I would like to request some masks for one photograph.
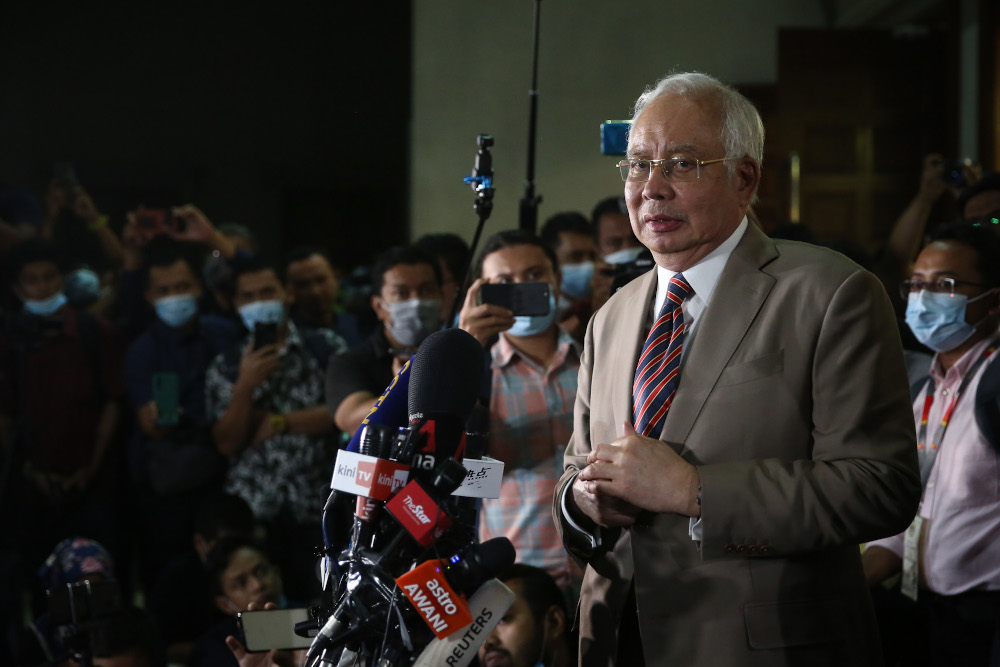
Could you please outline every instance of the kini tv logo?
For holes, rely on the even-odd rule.
[[[338,454],[334,475],[331,485],[334,489],[379,500],[387,500],[395,492],[404,486],[409,475],[409,467],[397,462],[341,450]]]

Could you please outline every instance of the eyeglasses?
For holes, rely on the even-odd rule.
[[[708,160],[680,157],[681,158],[657,159],[637,159],[623,160],[617,163],[623,182],[644,182],[648,181],[655,166],[660,166],[665,179],[672,182],[692,181],[700,179],[700,166],[739,159],[735,157],[730,157]]]
[[[925,290],[935,293],[947,293],[954,297],[956,285],[966,285],[982,287],[990,287],[989,285],[967,281],[956,280],[952,278],[940,278],[932,282],[928,282],[920,280],[905,280],[900,283],[900,294],[906,300],[910,294],[915,293]]]

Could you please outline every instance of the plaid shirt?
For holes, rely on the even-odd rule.
[[[567,333],[561,332],[556,355],[548,368],[543,368],[518,353],[502,334],[492,349],[492,388],[490,404],[490,438],[489,455],[505,463],[500,499],[484,499],[480,517],[480,539],[485,540],[499,536],[507,536],[516,547],[518,561],[544,568],[562,585],[571,585],[570,561],[557,532],[551,514],[554,488],[562,472],[564,448],[571,435],[580,356],[580,348]]]

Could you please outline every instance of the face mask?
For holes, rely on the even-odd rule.
[[[284,322],[284,303],[279,300],[266,300],[262,301],[256,301],[245,305],[239,308],[239,313],[244,324],[249,331],[253,331],[257,323],[272,323],[280,325]]]
[[[93,271],[86,268],[80,268],[68,274],[65,281],[65,293],[69,302],[75,305],[87,305],[99,299],[102,295],[99,276]]]
[[[923,290],[917,293],[909,293],[905,318],[908,325],[913,332],[918,341],[937,352],[944,352],[957,348],[975,333],[975,326],[965,321],[966,305],[992,293],[988,292],[972,299],[958,294],[953,296],[943,293],[936,293]]]
[[[554,291],[550,291],[549,302],[550,306],[548,315],[532,316],[514,316],[515,324],[504,333],[517,337],[521,337],[536,335],[544,332],[552,326],[556,316],[556,300]]]
[[[591,282],[594,272],[594,263],[589,261],[575,264],[567,264],[561,267],[562,278],[561,287],[562,291],[573,298],[580,299],[590,296],[591,292]]]
[[[46,299],[42,300],[33,300],[27,299],[24,303],[25,310],[34,315],[41,316],[49,316],[54,314],[63,306],[67,303],[67,299],[64,293],[61,291]]]
[[[384,304],[390,315],[390,320],[387,327],[393,338],[402,345],[409,347],[417,347],[429,335],[441,327],[442,320],[440,311],[441,307],[441,299],[411,299],[406,301]]]
[[[606,263],[611,264],[622,264],[634,261],[645,249],[641,246],[636,246],[623,249],[607,255],[603,258]]]
[[[190,322],[197,312],[198,308],[195,296],[191,294],[181,294],[179,295],[168,296],[155,300],[154,305],[158,317],[167,325],[174,328],[180,328]]]

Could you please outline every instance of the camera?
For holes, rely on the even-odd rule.
[[[83,581],[50,591],[48,595],[48,612],[50,621],[57,628],[56,633],[61,642],[74,654],[103,655],[109,634],[108,626],[125,613],[126,609],[119,584],[113,581]]]

